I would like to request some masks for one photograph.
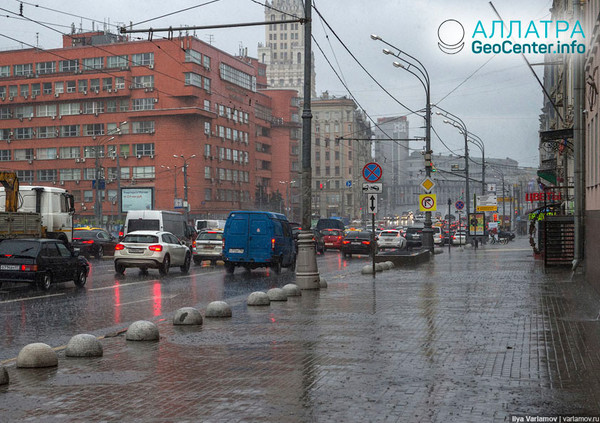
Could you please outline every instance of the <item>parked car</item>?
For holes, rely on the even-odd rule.
[[[260,267],[270,267],[276,273],[281,272],[281,267],[287,267],[294,271],[296,262],[296,247],[291,227],[284,214],[261,211],[234,211],[229,214],[225,227],[223,237],[223,253],[225,268],[228,273],[233,273],[236,267],[241,266],[248,270]]]
[[[343,242],[341,250],[344,258],[353,256],[351,254],[376,254],[377,250],[377,246],[372,232],[364,231],[352,231],[345,236]]]
[[[44,291],[50,289],[51,285],[58,282],[73,281],[77,287],[83,287],[86,283],[89,272],[89,262],[77,252],[69,249],[62,241],[54,239],[8,239],[0,242],[0,286],[4,283],[28,283],[36,285]]]
[[[171,266],[179,266],[183,273],[188,273],[191,262],[191,253],[189,248],[173,234],[169,232],[159,231],[134,231],[126,234],[122,241],[115,247],[114,261],[115,273],[123,275],[126,269],[131,267],[138,268],[144,272],[151,268],[158,269],[161,275],[167,275]]]
[[[316,230],[317,229],[312,229],[313,235],[313,240],[315,243],[315,250],[317,254],[324,254],[325,250],[325,244],[323,236],[320,231]]]
[[[419,227],[408,227],[406,230],[406,234],[407,248],[411,249],[412,248],[418,248],[422,246],[422,232],[423,228]]]
[[[443,236],[441,227],[437,226],[433,226],[432,228],[433,232],[433,239],[434,245],[442,245],[444,242],[444,238]]]
[[[344,232],[338,229],[325,229],[321,231],[323,236],[324,244],[324,250],[331,249],[336,249],[341,250],[343,242],[344,236]]]
[[[467,240],[467,235],[466,231],[462,230],[458,230],[453,234],[452,239],[452,244],[455,245],[465,245]]]
[[[377,245],[380,250],[388,249],[389,248],[402,249],[406,247],[406,239],[401,236],[401,232],[399,230],[392,229],[381,231],[377,237]]]
[[[102,258],[106,255],[113,255],[115,246],[118,242],[116,238],[103,229],[82,229],[74,228],[72,247],[79,249],[81,255],[88,257],[94,256],[98,259]]]
[[[223,238],[223,231],[213,231],[209,230],[207,231],[201,231],[197,238],[193,243],[192,251],[194,263],[199,265],[203,260],[210,260],[212,265],[215,265],[217,260],[222,260],[223,258],[222,250]]]

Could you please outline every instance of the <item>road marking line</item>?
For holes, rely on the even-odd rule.
[[[58,293],[60,294],[53,294],[41,296],[32,297],[16,299],[12,300],[0,301],[0,304],[3,304],[15,302],[30,300],[44,298],[59,296],[63,296],[66,294],[62,293]]]
[[[162,300],[175,298],[178,294],[174,294],[170,296],[156,296],[143,299],[129,302],[116,304],[114,305],[118,307],[131,304],[137,303],[154,300],[158,298],[161,298]]]

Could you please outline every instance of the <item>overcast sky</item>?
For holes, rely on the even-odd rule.
[[[313,10],[313,34],[325,55],[345,82],[350,92],[340,82],[315,43],[313,47],[316,63],[316,89],[319,96],[324,90],[336,96],[351,95],[373,119],[409,114],[397,101],[415,111],[425,106],[424,89],[413,75],[392,65],[395,58],[383,54],[384,43],[371,40],[370,35],[376,33],[391,44],[418,58],[431,74],[431,101],[461,117],[470,131],[484,139],[487,157],[511,157],[524,166],[538,166],[538,118],[543,99],[540,87],[521,57],[513,55],[478,55],[470,52],[470,43],[459,53],[451,55],[442,52],[438,46],[438,26],[448,19],[457,19],[465,29],[465,42],[470,39],[479,20],[488,24],[497,18],[487,0],[388,0],[384,2],[364,0],[313,0],[313,4],[340,39],[370,73],[396,100],[384,93],[350,56],[336,37]],[[23,2],[23,15],[49,27],[17,17],[6,11],[19,12],[19,1],[3,0],[0,7],[0,49],[26,48],[33,44],[48,49],[61,47],[61,32],[68,33],[73,22],[78,29],[92,30],[92,19],[96,29],[110,23],[110,28],[116,32],[114,24],[137,23],[199,5],[206,5],[134,26],[137,28],[193,26],[263,21],[264,9],[260,0],[157,1],[107,0],[100,1],[42,0]],[[249,55],[256,57],[257,44],[264,41],[264,27],[196,31],[197,37],[231,54],[237,54],[240,46],[247,47]],[[550,0],[496,0],[494,4],[505,21],[519,20],[525,25],[532,20],[549,19]],[[456,129],[444,123],[442,118],[434,116],[433,126],[446,145],[456,154],[464,154],[464,140]],[[412,137],[423,135],[423,120],[413,115],[409,117]],[[450,153],[432,132],[432,148],[435,153]],[[527,55],[532,63],[542,63],[544,55]],[[480,156],[478,148],[471,146],[471,155]],[[542,78],[543,66],[533,66]],[[420,149],[424,143],[416,141],[412,147]]]

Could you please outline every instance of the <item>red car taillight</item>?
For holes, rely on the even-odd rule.
[[[92,240],[86,240],[81,242],[83,243],[81,244],[92,244],[95,242]]]
[[[345,240],[344,239],[343,244],[350,244],[350,241],[349,240]]]
[[[197,244],[195,239],[192,243],[193,248],[196,248]]]
[[[341,236],[336,237],[339,239],[337,240],[341,240],[344,238]]]
[[[163,250],[162,245],[150,245],[148,248],[149,250],[157,252],[161,252]]]
[[[362,241],[362,244],[366,245],[370,245],[370,241]]]
[[[272,250],[275,250],[275,242],[276,242],[275,238],[272,238],[271,241],[271,246]]]
[[[124,245],[119,243],[119,245],[118,243],[115,247],[115,250],[124,250],[125,246],[124,248]]]
[[[36,265],[21,265],[21,271],[34,271],[32,272],[38,271],[38,266]]]

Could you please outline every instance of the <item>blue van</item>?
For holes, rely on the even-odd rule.
[[[271,267],[275,273],[280,273],[282,267],[287,267],[294,271],[296,262],[296,249],[292,231],[286,216],[282,214],[262,211],[233,211],[228,215],[223,234],[223,258],[227,273],[233,273],[237,265],[249,270],[261,267]]]

